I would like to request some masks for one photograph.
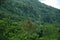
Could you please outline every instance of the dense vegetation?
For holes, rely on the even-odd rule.
[[[0,0],[0,40],[60,40],[60,10],[46,5],[42,3],[37,0]]]

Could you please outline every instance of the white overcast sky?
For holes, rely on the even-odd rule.
[[[38,0],[41,2],[51,6],[56,8],[60,9],[60,0]]]

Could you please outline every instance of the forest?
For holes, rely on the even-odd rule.
[[[45,4],[40,2],[37,0],[0,0],[0,40],[60,40],[60,9],[57,9],[50,6],[46,5]]]

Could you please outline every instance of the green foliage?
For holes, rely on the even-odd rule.
[[[21,22],[17,22],[7,18],[4,18],[0,20],[0,40],[50,40],[48,39],[52,40],[56,40],[59,39],[59,35],[58,37],[59,33],[57,28],[59,27],[56,28],[55,26],[57,25],[55,24],[44,23],[43,26],[34,25],[36,24],[30,20],[26,20]],[[39,27],[41,28],[38,28]],[[37,31],[37,29],[38,29],[38,30]]]
[[[5,13],[4,14],[8,16],[8,15],[13,18],[12,19],[17,20],[18,19],[20,21],[22,18],[21,17],[23,17],[23,20],[24,20],[24,18],[28,18],[38,23],[38,22],[48,22],[48,23],[52,23],[56,21],[58,22],[60,21],[60,10],[58,10],[52,7],[48,6],[44,4],[39,2],[39,1],[36,0],[23,0],[21,1],[21,0],[15,0],[15,1],[14,0],[12,1],[12,0],[7,0],[4,2],[4,4],[2,4],[0,9],[4,10]],[[11,16],[11,15],[13,15]],[[37,22],[37,21],[39,21]],[[6,13],[7,12],[7,13]]]
[[[59,36],[60,32],[60,10],[54,8],[46,5],[42,3],[38,2],[40,1],[34,0],[0,0],[0,40],[59,40],[60,38],[60,34]]]

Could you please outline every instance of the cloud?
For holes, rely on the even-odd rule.
[[[51,6],[56,8],[60,9],[60,0],[40,0],[41,2]]]

